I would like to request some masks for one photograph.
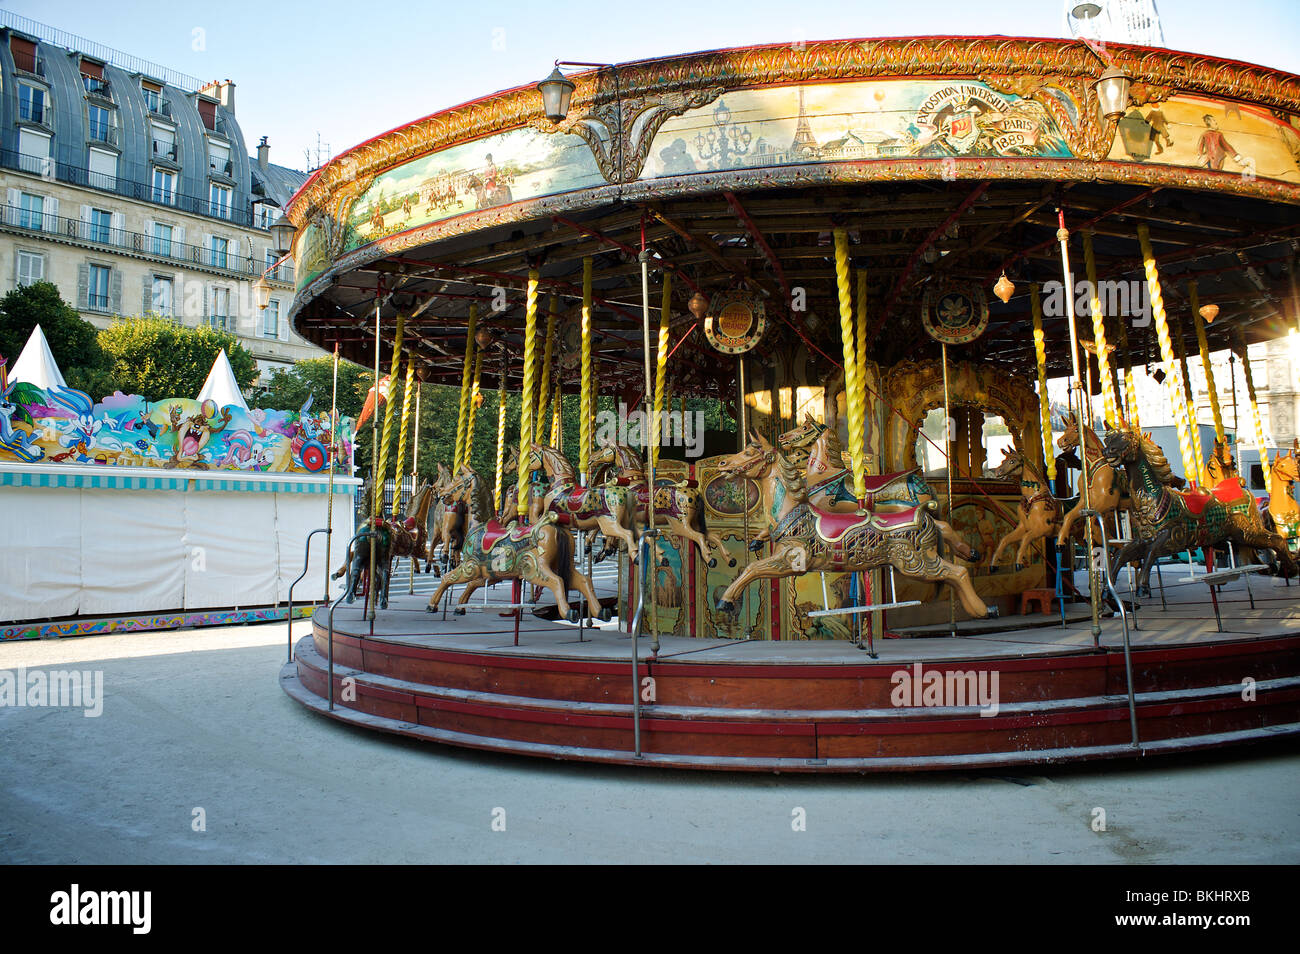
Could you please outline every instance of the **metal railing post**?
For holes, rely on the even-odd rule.
[[[1101,533],[1102,553],[1102,562],[1101,573],[1114,599],[1119,612],[1122,624],[1124,660],[1131,733],[1131,747],[1136,749],[1140,748],[1132,670],[1130,636],[1126,609],[1115,586],[1110,569],[1107,534],[1104,523],[1099,512],[1091,509],[1085,509],[1081,513],[1086,520],[1095,520]]]
[[[631,628],[634,741],[635,757],[642,758],[641,744],[640,681],[639,675],[638,642],[644,620],[645,594],[649,578],[648,569],[651,549],[649,541],[652,531],[648,530],[642,536],[638,544],[638,570],[642,577],[642,585],[638,587],[638,595]],[[654,650],[658,650],[656,632]]]
[[[328,710],[332,712],[334,708],[334,685],[333,681],[334,663],[334,647],[333,643],[334,629],[334,614],[338,605],[347,595],[350,589],[346,584],[343,591],[331,604],[328,618],[327,629],[328,645],[327,643],[328,671],[327,682]],[[350,564],[353,546],[358,538],[368,533],[369,529],[363,529],[354,535],[350,541],[345,551],[345,565]],[[368,579],[367,584],[373,593],[374,583],[373,579]]]
[[[288,630],[288,662],[294,662],[292,629],[293,615],[293,597],[294,587],[307,575],[310,557],[310,548],[311,538],[318,533],[325,533],[329,535],[332,531],[326,528],[319,528],[309,532],[306,539],[303,571],[290,585],[288,593],[288,610],[287,614]]]

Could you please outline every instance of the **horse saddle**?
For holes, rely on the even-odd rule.
[[[842,513],[817,510],[815,525],[818,536],[829,542],[836,542],[846,533],[856,527],[865,525],[882,532],[891,532],[917,523],[919,507],[910,507],[887,513],[860,513],[852,512]]]
[[[1240,478],[1232,477],[1221,480],[1212,489],[1213,496],[1222,503],[1231,504],[1241,500],[1245,495],[1245,488]]]
[[[484,552],[488,551],[508,533],[518,525],[516,520],[507,525],[503,525],[495,519],[490,519],[485,526],[481,545]]]
[[[891,483],[917,472],[920,468],[915,468],[911,470],[878,475],[866,475],[865,480],[866,492],[870,495],[881,490]]]
[[[1181,497],[1188,512],[1193,516],[1200,516],[1208,504],[1215,497],[1210,493],[1196,489],[1185,491],[1170,491]]]

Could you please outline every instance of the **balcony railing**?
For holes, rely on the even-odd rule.
[[[233,161],[228,159],[224,160],[210,158],[210,173],[228,178],[232,177],[233,171]]]
[[[172,109],[170,101],[159,94],[152,96],[146,96],[146,100],[150,114],[170,119],[172,118]]]
[[[101,142],[115,146],[118,144],[118,128],[110,122],[92,120],[88,124],[88,131],[89,139],[93,142]]]
[[[211,206],[210,198],[187,195],[174,190],[154,189],[151,183],[115,176],[89,172],[86,168],[22,154],[14,150],[0,150],[0,167],[8,168],[43,176],[52,174],[57,181],[116,194],[127,198],[155,203],[187,213],[218,219],[241,226],[253,228],[262,227],[254,218],[251,208],[236,208],[228,205],[224,212]]]
[[[20,120],[37,124],[52,130],[54,122],[52,104],[48,102],[37,103],[30,101],[19,101],[19,116]]]
[[[178,155],[178,150],[175,142],[169,143],[156,139],[152,139],[152,153],[155,158],[164,158],[176,162]]]
[[[17,206],[3,206],[3,226],[66,239],[72,239],[104,247],[147,256],[172,263],[201,266],[243,277],[255,277],[263,273],[265,264],[255,259],[225,250],[188,244],[157,236],[108,227],[94,223],[48,213],[30,211]],[[268,278],[290,284],[294,281],[292,265],[279,266]]]
[[[106,79],[93,77],[86,74],[82,74],[83,86],[88,94],[111,100],[111,83]]]

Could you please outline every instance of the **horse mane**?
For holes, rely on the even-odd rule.
[[[801,500],[806,498],[806,473],[804,467],[806,456],[803,461],[792,459],[780,451],[775,450],[779,479],[785,485],[788,492],[797,499]]]
[[[1162,484],[1170,484],[1173,479],[1172,469],[1162,449],[1151,437],[1138,431],[1137,434],[1144,457],[1155,473],[1157,481]]]

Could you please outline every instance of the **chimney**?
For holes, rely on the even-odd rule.
[[[235,84],[228,79],[217,84],[217,97],[223,106],[233,115],[235,112]]]
[[[257,146],[257,162],[259,167],[264,170],[269,166],[269,146],[267,137],[263,136]]]

